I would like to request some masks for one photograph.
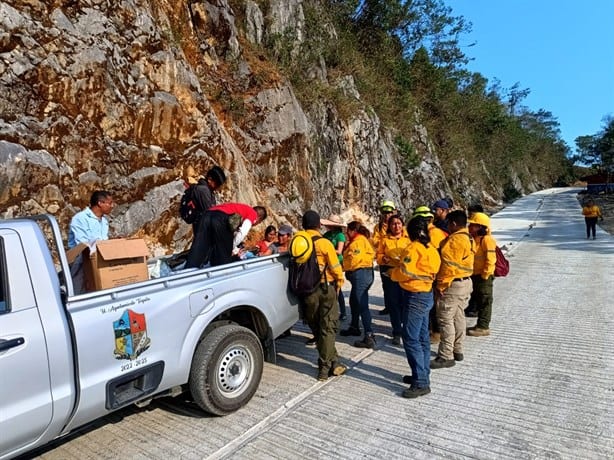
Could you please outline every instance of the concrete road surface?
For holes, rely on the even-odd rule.
[[[452,368],[432,371],[432,394],[411,401],[401,397],[403,375],[410,373],[402,348],[391,346],[389,318],[376,313],[384,306],[379,278],[369,293],[376,326],[377,349],[364,351],[352,347],[350,338],[338,337],[338,350],[350,367],[347,374],[322,383],[315,381],[317,355],[315,349],[305,346],[308,330],[298,323],[291,337],[278,340],[278,365],[266,365],[262,383],[252,402],[237,413],[221,418],[205,415],[187,398],[160,398],[145,409],[130,408],[109,416],[86,430],[35,454],[42,459],[222,459],[366,458],[391,459],[453,458],[601,459],[614,457],[614,238],[598,228],[597,240],[587,240],[575,189],[551,189],[522,198],[493,217],[492,226],[500,245],[507,249],[512,271],[508,277],[496,280],[491,337],[465,338],[465,360]]]

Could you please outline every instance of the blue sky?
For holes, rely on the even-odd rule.
[[[474,47],[463,47],[464,54],[475,59],[468,64],[469,70],[481,73],[491,82],[495,78],[499,79],[503,88],[509,88],[519,81],[521,89],[529,88],[532,93],[521,103],[533,111],[544,109],[551,112],[560,124],[561,136],[574,152],[576,136],[597,134],[603,127],[602,117],[614,114],[614,0],[446,0],[446,4],[451,7],[453,16],[462,16],[472,23],[472,32],[461,39],[461,46],[476,42]]]

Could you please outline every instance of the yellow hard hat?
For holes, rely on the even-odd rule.
[[[396,210],[396,207],[393,201],[389,200],[383,200],[380,205],[380,211],[392,211]]]
[[[309,258],[313,249],[313,243],[311,235],[305,231],[298,231],[293,237],[290,242],[289,248],[289,252],[291,256],[295,259],[297,263],[301,264],[306,262]]]
[[[485,214],[480,212],[476,212],[468,219],[468,223],[470,224],[474,224],[481,225],[488,228],[490,225],[490,218]]]
[[[427,206],[418,206],[414,211],[412,217],[419,217],[432,218],[433,216],[429,207]]]

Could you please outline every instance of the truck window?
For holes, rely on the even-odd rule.
[[[4,248],[4,240],[0,237],[0,314],[7,312],[9,306],[7,297],[6,288],[8,285],[6,278],[6,262]]]

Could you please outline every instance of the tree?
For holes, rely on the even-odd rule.
[[[593,135],[580,136],[574,140],[579,154],[573,159],[594,168],[601,173],[614,173],[614,117],[610,115],[603,118],[604,126],[601,131]]]

